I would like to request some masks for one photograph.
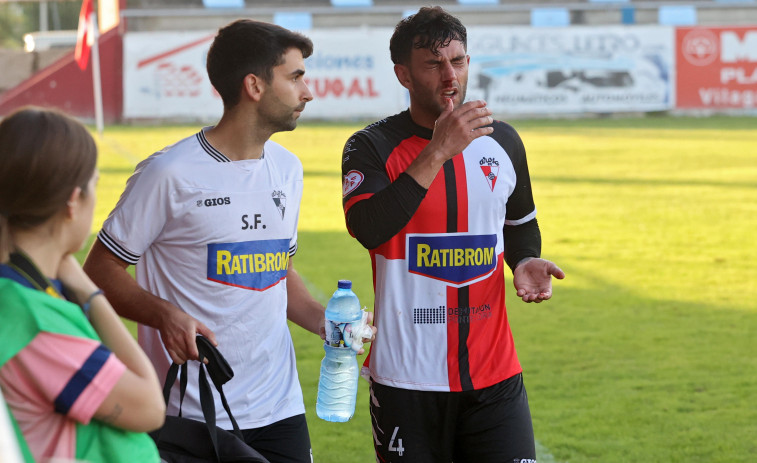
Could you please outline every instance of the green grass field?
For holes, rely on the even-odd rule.
[[[508,309],[528,391],[541,462],[688,462],[757,462],[757,224],[757,119],[733,117],[681,118],[657,117],[618,119],[512,121],[526,144],[543,239],[543,257],[556,261],[567,273],[567,279],[555,284],[553,301],[530,306],[514,298],[508,276]],[[301,211],[299,250],[293,263],[324,304],[340,278],[352,279],[362,303],[373,307],[369,255],[345,231],[340,198],[340,152],[348,136],[363,125],[319,124],[305,121],[295,132],[278,134],[273,138],[300,156],[305,170],[305,193]],[[361,380],[355,419],[345,424],[325,423],[314,415],[319,364],[323,354],[320,339],[293,325],[292,329],[316,462],[373,462],[366,382]],[[101,175],[94,228],[95,232],[114,205],[137,161],[158,149],[196,131],[198,127],[108,127],[99,142]]]

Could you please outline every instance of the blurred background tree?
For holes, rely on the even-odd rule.
[[[24,47],[23,37],[26,33],[43,30],[77,30],[79,12],[81,5],[81,0],[45,1],[14,1],[0,2],[0,48],[13,49],[19,49]]]

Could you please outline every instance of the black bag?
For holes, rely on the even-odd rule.
[[[158,448],[161,459],[169,463],[229,462],[248,463],[270,463],[267,459],[244,442],[241,432],[227,402],[221,386],[233,378],[233,371],[225,359],[207,339],[201,336],[196,336],[199,353],[199,378],[200,400],[205,422],[198,421],[181,417],[181,408],[187,385],[187,364],[181,365],[180,386],[180,401],[179,416],[167,416],[163,427],[150,433]],[[206,377],[204,359],[208,359],[207,370],[221,398],[224,407],[233,425],[233,433],[219,428],[215,424],[215,408],[212,391]],[[173,363],[167,373],[163,389],[164,399],[168,405],[171,390],[176,379],[179,365]]]

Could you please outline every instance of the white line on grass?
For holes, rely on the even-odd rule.
[[[537,441],[535,443],[536,447],[537,461],[539,463],[558,463],[546,447],[545,447]]]

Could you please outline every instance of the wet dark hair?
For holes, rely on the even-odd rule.
[[[0,122],[0,261],[5,260],[10,249],[10,228],[29,229],[42,224],[64,208],[74,189],[79,186],[83,194],[87,194],[88,183],[95,171],[97,159],[97,148],[92,136],[80,122],[56,110],[28,106],[11,113]]]
[[[266,82],[270,82],[273,76],[273,68],[283,62],[283,56],[290,48],[297,48],[302,52],[303,58],[309,57],[313,51],[312,41],[303,35],[273,24],[251,20],[237,20],[219,30],[208,52],[206,69],[211,83],[219,94],[226,109],[232,108],[239,102],[241,86],[245,76],[252,74],[260,77]]]
[[[459,40],[467,51],[467,32],[461,21],[438,6],[434,7],[422,7],[416,14],[408,16],[398,23],[390,40],[390,52],[393,63],[407,65],[410,59],[412,49],[428,49],[437,56],[438,49],[449,45],[452,40]]]

